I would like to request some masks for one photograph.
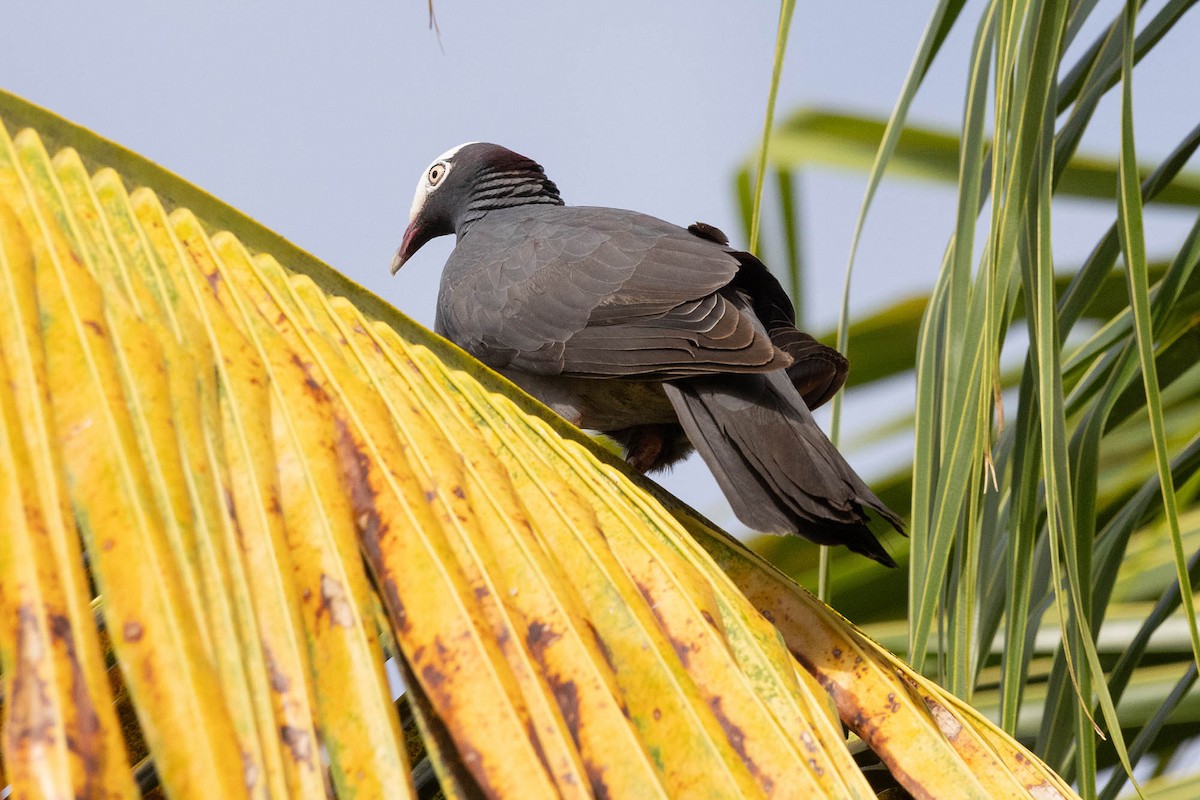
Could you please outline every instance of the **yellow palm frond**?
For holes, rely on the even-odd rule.
[[[0,432],[0,670],[3,674],[3,768],[16,796],[134,797],[133,765],[147,755],[171,797],[403,797],[414,792],[402,725],[385,674],[385,657],[395,655],[432,769],[449,797],[868,797],[876,793],[842,732],[847,725],[914,796],[1073,796],[1069,788],[1011,738],[896,659],[739,544],[625,469],[613,456],[473,360],[302,252],[174,176],[17,98],[0,94]],[[118,717],[126,691],[136,722]]]

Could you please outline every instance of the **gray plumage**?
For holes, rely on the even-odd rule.
[[[832,396],[846,379],[846,359],[795,328],[793,306],[776,280],[755,256],[732,249],[722,233],[700,222],[686,229],[631,210],[564,206],[557,188],[535,162],[496,145],[473,142],[450,151],[431,164],[418,187],[409,227],[392,266],[393,273],[431,237],[455,233],[458,240],[442,274],[435,328],[468,352],[504,374],[577,426],[607,433],[623,445],[628,461],[643,472],[670,466],[695,448],[709,466],[739,519],[759,532],[796,533],[821,544],[841,544],[890,566],[895,564],[867,526],[869,508],[901,531],[901,521],[863,483],[819,429],[809,412]]]

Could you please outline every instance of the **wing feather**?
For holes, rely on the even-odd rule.
[[[654,218],[633,212],[583,207],[512,208],[487,214],[461,237],[444,271],[437,320],[437,328],[487,364],[549,375],[610,376],[665,379],[722,372],[755,372],[785,368],[792,362],[751,315],[732,301],[740,260],[726,247]]]

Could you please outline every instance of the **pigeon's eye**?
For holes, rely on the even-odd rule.
[[[428,182],[431,187],[435,187],[443,178],[448,170],[447,164],[439,162],[431,167],[428,173]]]

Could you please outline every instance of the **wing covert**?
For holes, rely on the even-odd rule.
[[[444,271],[438,307],[438,329],[494,368],[510,367],[540,374],[665,379],[728,371],[762,371],[787,367],[792,360],[775,346],[738,288],[730,285],[740,268],[738,259],[725,247],[655,218],[629,211],[583,207],[517,208],[489,213],[462,236]]]

